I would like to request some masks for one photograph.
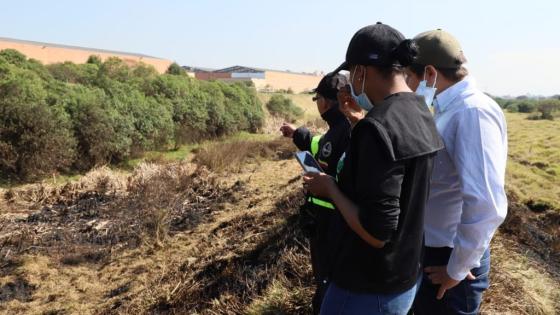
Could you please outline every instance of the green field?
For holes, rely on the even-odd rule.
[[[511,197],[515,198],[524,203],[540,204],[544,207],[553,207],[560,210],[560,121],[538,120],[528,120],[526,114],[514,113],[507,113],[509,148],[506,184]]]

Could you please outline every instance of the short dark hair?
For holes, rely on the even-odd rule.
[[[382,75],[386,78],[390,77],[393,75],[404,74],[405,69],[406,68],[399,65],[391,65],[393,66],[384,67],[372,66],[378,69]]]
[[[445,78],[451,81],[456,82],[460,81],[466,77],[469,74],[468,69],[463,66],[464,63],[466,63],[466,59],[462,54],[458,62],[461,64],[455,68],[441,68],[435,67]],[[416,63],[412,63],[409,68],[412,72],[418,76],[422,77],[424,74],[426,65]]]

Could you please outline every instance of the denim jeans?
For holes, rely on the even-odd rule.
[[[471,272],[476,278],[475,280],[463,280],[456,286],[446,292],[442,300],[437,300],[436,297],[439,285],[433,285],[424,273],[424,278],[414,302],[413,311],[413,315],[424,315],[459,314],[463,315],[478,314],[484,291],[488,288],[489,284],[490,258],[490,253],[487,249],[480,260],[480,267],[472,269]],[[447,265],[452,249],[447,247],[443,248],[435,248],[425,247],[424,266],[428,266]]]
[[[404,292],[393,294],[378,294],[356,293],[340,288],[331,282],[327,290],[321,309],[321,315],[375,315],[379,314],[390,315],[406,315],[410,309],[414,300],[415,295],[422,279],[420,276],[418,282],[411,288]]]

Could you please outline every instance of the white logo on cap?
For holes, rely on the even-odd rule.
[[[378,54],[370,54],[369,57],[371,59],[378,59]]]

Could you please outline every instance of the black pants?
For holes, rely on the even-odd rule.
[[[310,245],[311,263],[315,286],[315,292],[312,300],[313,314],[319,314],[321,305],[329,284],[329,268],[328,263],[332,248],[328,245],[331,244],[329,229],[330,219],[332,214],[330,209],[324,209],[307,203],[300,208],[300,225],[305,235],[310,241]]]
[[[320,242],[322,241],[316,236],[318,235],[313,235],[310,240],[311,263],[316,289],[312,300],[313,314],[319,314],[321,305],[326,292],[329,285],[329,280],[327,276],[327,271],[325,270],[324,263],[325,258],[321,249],[322,244]]]

